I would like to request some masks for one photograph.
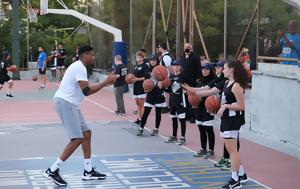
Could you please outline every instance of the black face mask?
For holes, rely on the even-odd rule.
[[[191,52],[190,49],[184,49],[185,54],[186,53],[190,53]]]

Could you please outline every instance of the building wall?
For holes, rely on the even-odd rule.
[[[300,145],[300,93],[300,69],[296,66],[275,64],[263,63],[258,63],[259,69],[253,74],[251,101],[251,131],[260,132],[282,141],[286,141],[295,144]]]

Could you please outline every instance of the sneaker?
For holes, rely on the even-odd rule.
[[[93,168],[91,168],[93,169],[89,172],[85,170],[84,171],[84,172],[81,178],[83,179],[81,180],[95,180],[104,179],[106,178],[106,174],[102,174],[98,172]]]
[[[176,143],[177,141],[177,137],[173,136],[171,136],[168,138],[169,139],[164,142],[166,143]]]
[[[134,122],[132,122],[138,125],[142,124],[140,123],[142,122],[138,119]]]
[[[15,97],[10,94],[6,94],[6,97]]]
[[[120,112],[119,115],[122,116],[126,116],[127,115],[124,111],[124,113]]]
[[[138,111],[136,110],[132,112],[134,113],[132,114],[138,114]]]
[[[177,144],[182,145],[186,144],[186,138],[184,137],[180,137],[179,142],[179,143]]]
[[[207,153],[207,151],[202,149],[201,150],[192,156],[197,157],[204,157]]]
[[[48,168],[43,174],[44,177],[48,179],[53,181],[56,185],[61,186],[66,186],[67,184],[67,182],[63,180],[61,176],[59,174],[59,169],[55,170],[57,171],[51,172],[50,168]]]
[[[230,171],[231,169],[231,163],[230,159],[227,159],[225,162],[224,166],[220,168],[223,170],[226,171]]]
[[[240,183],[246,183],[248,180],[248,178],[245,172],[244,175],[240,176],[239,175],[239,179]]]
[[[223,167],[225,165],[225,161],[227,161],[227,158],[226,160],[223,156],[216,164],[213,165],[216,167]]]
[[[190,122],[191,124],[196,123],[195,118],[190,118]]]
[[[155,136],[158,135],[158,129],[154,129],[151,134],[151,136]]]
[[[241,185],[239,180],[237,181],[235,181],[232,177],[226,184],[222,186],[222,188],[229,189],[237,189],[242,187],[242,185]]]
[[[45,89],[45,86],[41,86],[37,89],[41,90]]]
[[[119,115],[120,113],[118,110],[114,112],[115,115]]]
[[[214,151],[209,150],[205,156],[203,157],[206,159],[211,159],[215,158],[214,153]]]
[[[143,128],[140,128],[137,133],[137,136],[142,136],[143,134]]]

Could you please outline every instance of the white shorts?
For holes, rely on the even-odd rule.
[[[165,102],[163,103],[153,105],[149,103],[145,102],[144,105],[146,107],[152,107],[150,108],[159,107],[166,107],[166,103]]]
[[[220,132],[220,137],[224,138],[225,139],[237,139],[239,135],[239,131],[237,130],[231,130],[233,131],[228,131]]]
[[[145,99],[146,98],[146,94],[142,94],[140,95],[134,95],[134,98],[140,98]]]
[[[200,121],[196,120],[196,124],[198,125],[207,126],[213,126],[213,125],[211,120],[207,121]]]

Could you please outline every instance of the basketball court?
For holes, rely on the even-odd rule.
[[[93,164],[109,177],[105,180],[83,182],[80,177],[83,170],[83,159],[81,149],[78,149],[64,165],[60,171],[68,183],[67,188],[168,188],[220,188],[223,183],[229,179],[232,174],[228,171],[223,171],[212,164],[219,159],[222,149],[222,141],[218,136],[218,127],[215,128],[216,138],[216,152],[217,158],[212,160],[206,160],[202,158],[194,158],[193,153],[199,149],[199,137],[197,125],[187,124],[187,145],[167,144],[163,141],[171,134],[171,120],[168,114],[163,114],[160,132],[161,136],[150,136],[150,132],[146,131],[144,136],[140,137],[136,136],[137,128],[131,121],[136,119],[135,115],[131,113],[135,110],[134,100],[127,94],[125,98],[127,116],[120,116],[114,115],[115,103],[112,88],[105,88],[100,92],[85,99],[81,107],[84,115],[93,133],[92,144]],[[43,177],[41,173],[53,162],[62,151],[67,141],[67,137],[54,109],[52,98],[60,83],[47,83],[46,90],[38,90],[39,82],[28,80],[15,81],[13,98],[5,98],[5,89],[0,91],[1,110],[0,119],[0,188],[7,189],[49,189],[58,187]],[[290,156],[254,143],[248,140],[241,139],[241,151],[247,173],[251,179],[242,188],[271,188],[279,184],[295,186],[300,183],[296,175],[299,175],[299,160]],[[271,165],[277,161],[281,161],[280,169],[290,169],[285,173],[286,177],[281,178],[280,170]],[[154,116],[151,112],[146,126],[151,129],[154,123]]]

